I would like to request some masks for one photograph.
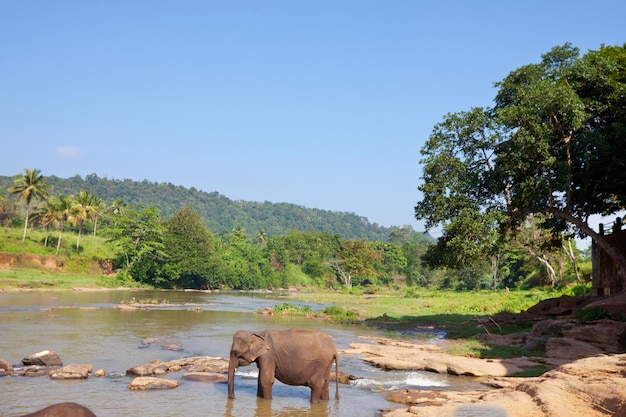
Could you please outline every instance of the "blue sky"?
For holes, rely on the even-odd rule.
[[[285,202],[327,210],[353,212],[383,226],[408,225],[424,230],[413,216],[421,174],[419,151],[436,123],[447,113],[468,110],[474,106],[490,106],[496,91],[492,85],[520,66],[539,61],[542,54],[568,41],[583,51],[626,42],[626,1],[420,1],[416,0],[218,1],[1,1],[0,7],[0,175],[14,175],[26,168],[39,168],[44,175],[66,176],[96,174],[102,177],[167,182],[210,192],[216,191],[234,200]]]

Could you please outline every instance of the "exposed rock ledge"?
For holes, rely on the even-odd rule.
[[[382,393],[388,400],[410,406],[384,412],[383,417],[444,416],[472,416],[476,415],[518,417],[603,416],[626,417],[626,321],[600,320],[582,323],[574,318],[577,311],[599,307],[617,317],[624,317],[626,313],[626,293],[615,297],[592,302],[565,296],[545,301],[518,315],[501,316],[494,318],[493,323],[518,322],[536,323],[530,332],[505,335],[487,333],[476,337],[487,343],[521,347],[530,353],[542,351],[544,356],[509,359],[482,359],[458,357],[445,354],[440,347],[430,344],[417,344],[387,339],[369,338],[373,343],[353,343],[342,353],[363,355],[365,361],[384,369],[420,370],[457,375],[477,376],[485,385],[485,390],[459,392],[424,390],[399,390]],[[550,370],[541,376],[521,378],[512,376],[539,366]]]
[[[517,417],[575,416],[598,417],[603,416],[626,417],[626,353],[618,355],[602,355],[578,360],[561,366],[538,377],[530,378],[496,378],[491,381],[492,385],[500,388],[488,391],[442,392],[422,390],[399,390],[385,393],[386,398],[391,401],[409,404],[409,408],[396,409],[384,413],[383,417],[443,417],[479,415]]]
[[[489,360],[448,355],[438,346],[426,344],[417,344],[382,338],[367,338],[379,344],[363,343],[350,343],[351,349],[341,350],[342,354],[358,354],[365,355],[363,360],[375,366],[388,370],[420,370],[455,375],[483,377],[492,376],[511,376],[550,362],[550,360],[545,358],[489,359]]]

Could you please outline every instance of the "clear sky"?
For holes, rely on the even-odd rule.
[[[492,105],[496,91],[492,85],[520,66],[536,62],[553,47],[569,42],[584,52],[605,45],[622,45],[626,40],[626,4],[623,0],[575,1],[522,1],[318,0],[210,1],[109,0],[105,1],[24,0],[0,2],[0,175],[12,175],[37,167],[43,174],[67,177],[94,173],[101,177],[165,182],[222,194],[234,200],[285,202],[327,210],[353,212],[383,226],[410,225],[421,232],[423,228],[413,217],[421,174],[419,151],[436,123],[447,113]]]

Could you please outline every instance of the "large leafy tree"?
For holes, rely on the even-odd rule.
[[[161,278],[161,267],[167,257],[164,251],[164,241],[165,228],[161,220],[159,211],[155,208],[142,205],[119,205],[124,209],[113,213],[108,218],[108,225],[104,232],[113,243],[119,248],[127,270],[135,280],[159,285]]]
[[[354,284],[355,279],[363,280],[374,279],[379,275],[375,268],[375,264],[383,258],[383,252],[364,239],[348,240],[344,241],[336,256],[328,261],[327,265],[333,269],[339,279],[343,282],[347,289],[351,289]]]
[[[218,284],[213,261],[216,250],[216,244],[215,239],[209,231],[197,212],[193,208],[185,207],[178,211],[165,223],[166,229],[164,244],[168,254],[168,261],[164,268],[172,286],[179,288],[192,288],[196,289],[217,288]]]
[[[589,226],[588,219],[595,214],[609,215],[626,208],[625,142],[626,138],[626,47],[604,47],[581,56],[578,49],[566,43],[542,56],[541,62],[524,66],[512,72],[495,86],[499,88],[493,109],[476,109],[446,116],[443,122],[437,125],[422,151],[424,168],[422,190],[423,198],[415,207],[416,218],[425,219],[428,227],[443,225],[443,234],[434,252],[442,264],[460,263],[479,258],[481,254],[496,254],[507,231],[517,231],[534,213],[548,216],[541,225],[555,236],[576,234],[589,236],[619,264],[621,274],[626,274],[626,260],[622,253]]]
[[[28,226],[30,210],[33,200],[38,201],[45,201],[48,197],[48,191],[49,187],[44,181],[44,177],[39,169],[32,169],[25,168],[23,174],[17,174],[14,178],[14,185],[8,188],[8,192],[14,195],[19,195],[19,204],[24,204],[26,209],[23,237],[22,241],[24,242]]]

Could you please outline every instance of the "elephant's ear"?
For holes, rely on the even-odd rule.
[[[250,345],[251,361],[255,360],[264,353],[270,349],[270,348],[266,341],[264,332],[259,332],[257,333],[252,333],[251,338]]]

